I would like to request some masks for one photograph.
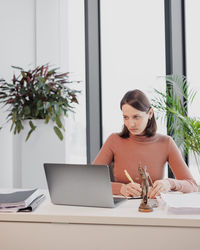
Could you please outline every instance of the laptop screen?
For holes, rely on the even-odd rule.
[[[44,166],[47,182],[48,187],[52,203],[62,205],[90,206],[105,207],[114,207],[113,197],[112,193],[112,189],[110,179],[109,167],[105,165],[76,164],[63,164],[49,163],[45,163]]]

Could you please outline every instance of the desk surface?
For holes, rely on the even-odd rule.
[[[44,192],[47,194],[45,200],[34,212],[26,213],[0,213],[0,221],[6,221],[31,222],[54,223],[77,224],[93,224],[116,225],[130,225],[151,226],[186,227],[200,227],[200,214],[174,214],[167,211],[159,207],[154,209],[154,211],[149,213],[144,213],[138,212],[138,208],[141,200],[128,200],[122,203],[115,208],[105,208],[87,207],[69,206],[65,206],[53,205],[50,201],[47,191]]]

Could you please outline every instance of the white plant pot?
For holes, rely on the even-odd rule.
[[[55,133],[53,129],[54,123],[50,122],[46,125],[43,120],[32,120],[37,127],[35,131],[33,131],[27,142],[25,139],[30,128],[28,121],[23,124],[24,130],[18,135],[14,135],[14,146],[13,150],[14,156],[14,171],[13,177],[14,187],[31,188],[47,188],[47,185],[44,170],[43,164],[48,162],[49,163],[61,163],[65,162],[65,142],[60,140]]]

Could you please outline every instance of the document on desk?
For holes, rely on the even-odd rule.
[[[127,197],[126,197],[122,195],[113,195],[113,198],[120,198],[129,199],[127,200],[132,199],[142,199],[142,197],[141,196],[137,197],[131,197],[133,196]]]
[[[173,212],[179,213],[200,213],[200,192],[192,192],[194,193],[179,194],[181,193],[175,194],[177,193],[169,193],[165,194],[161,193],[160,201],[167,206],[168,209]]]
[[[45,196],[43,194],[42,195],[38,189],[34,189],[32,190],[22,190],[14,192],[8,193],[0,193],[0,212],[8,212],[27,211],[33,211],[39,204],[43,200]]]

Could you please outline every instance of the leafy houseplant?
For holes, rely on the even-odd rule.
[[[23,124],[24,120],[29,120],[30,129],[25,140],[28,140],[31,134],[36,128],[32,119],[43,119],[47,125],[50,119],[54,122],[54,131],[61,141],[62,141],[64,128],[62,120],[63,116],[67,116],[68,112],[73,112],[73,108],[72,103],[78,103],[77,95],[80,91],[70,88],[69,85],[75,81],[69,81],[69,73],[57,73],[58,68],[52,68],[47,64],[39,66],[32,70],[25,70],[19,67],[12,67],[21,72],[17,78],[14,73],[11,83],[6,82],[4,79],[0,79],[0,103],[7,107],[9,112],[8,115],[7,120],[12,122],[10,130],[14,130],[14,135],[24,129]]]
[[[155,109],[161,116],[165,120],[167,120],[167,124],[168,132],[173,134],[174,139],[180,148],[185,149],[186,153],[192,152],[196,160],[197,165],[200,167],[199,161],[200,151],[200,117],[191,117],[187,115],[187,104],[192,103],[195,97],[196,93],[194,90],[190,89],[187,79],[184,76],[168,75],[166,77],[167,87],[168,92],[164,93],[155,89],[156,97],[152,101],[152,105]]]

